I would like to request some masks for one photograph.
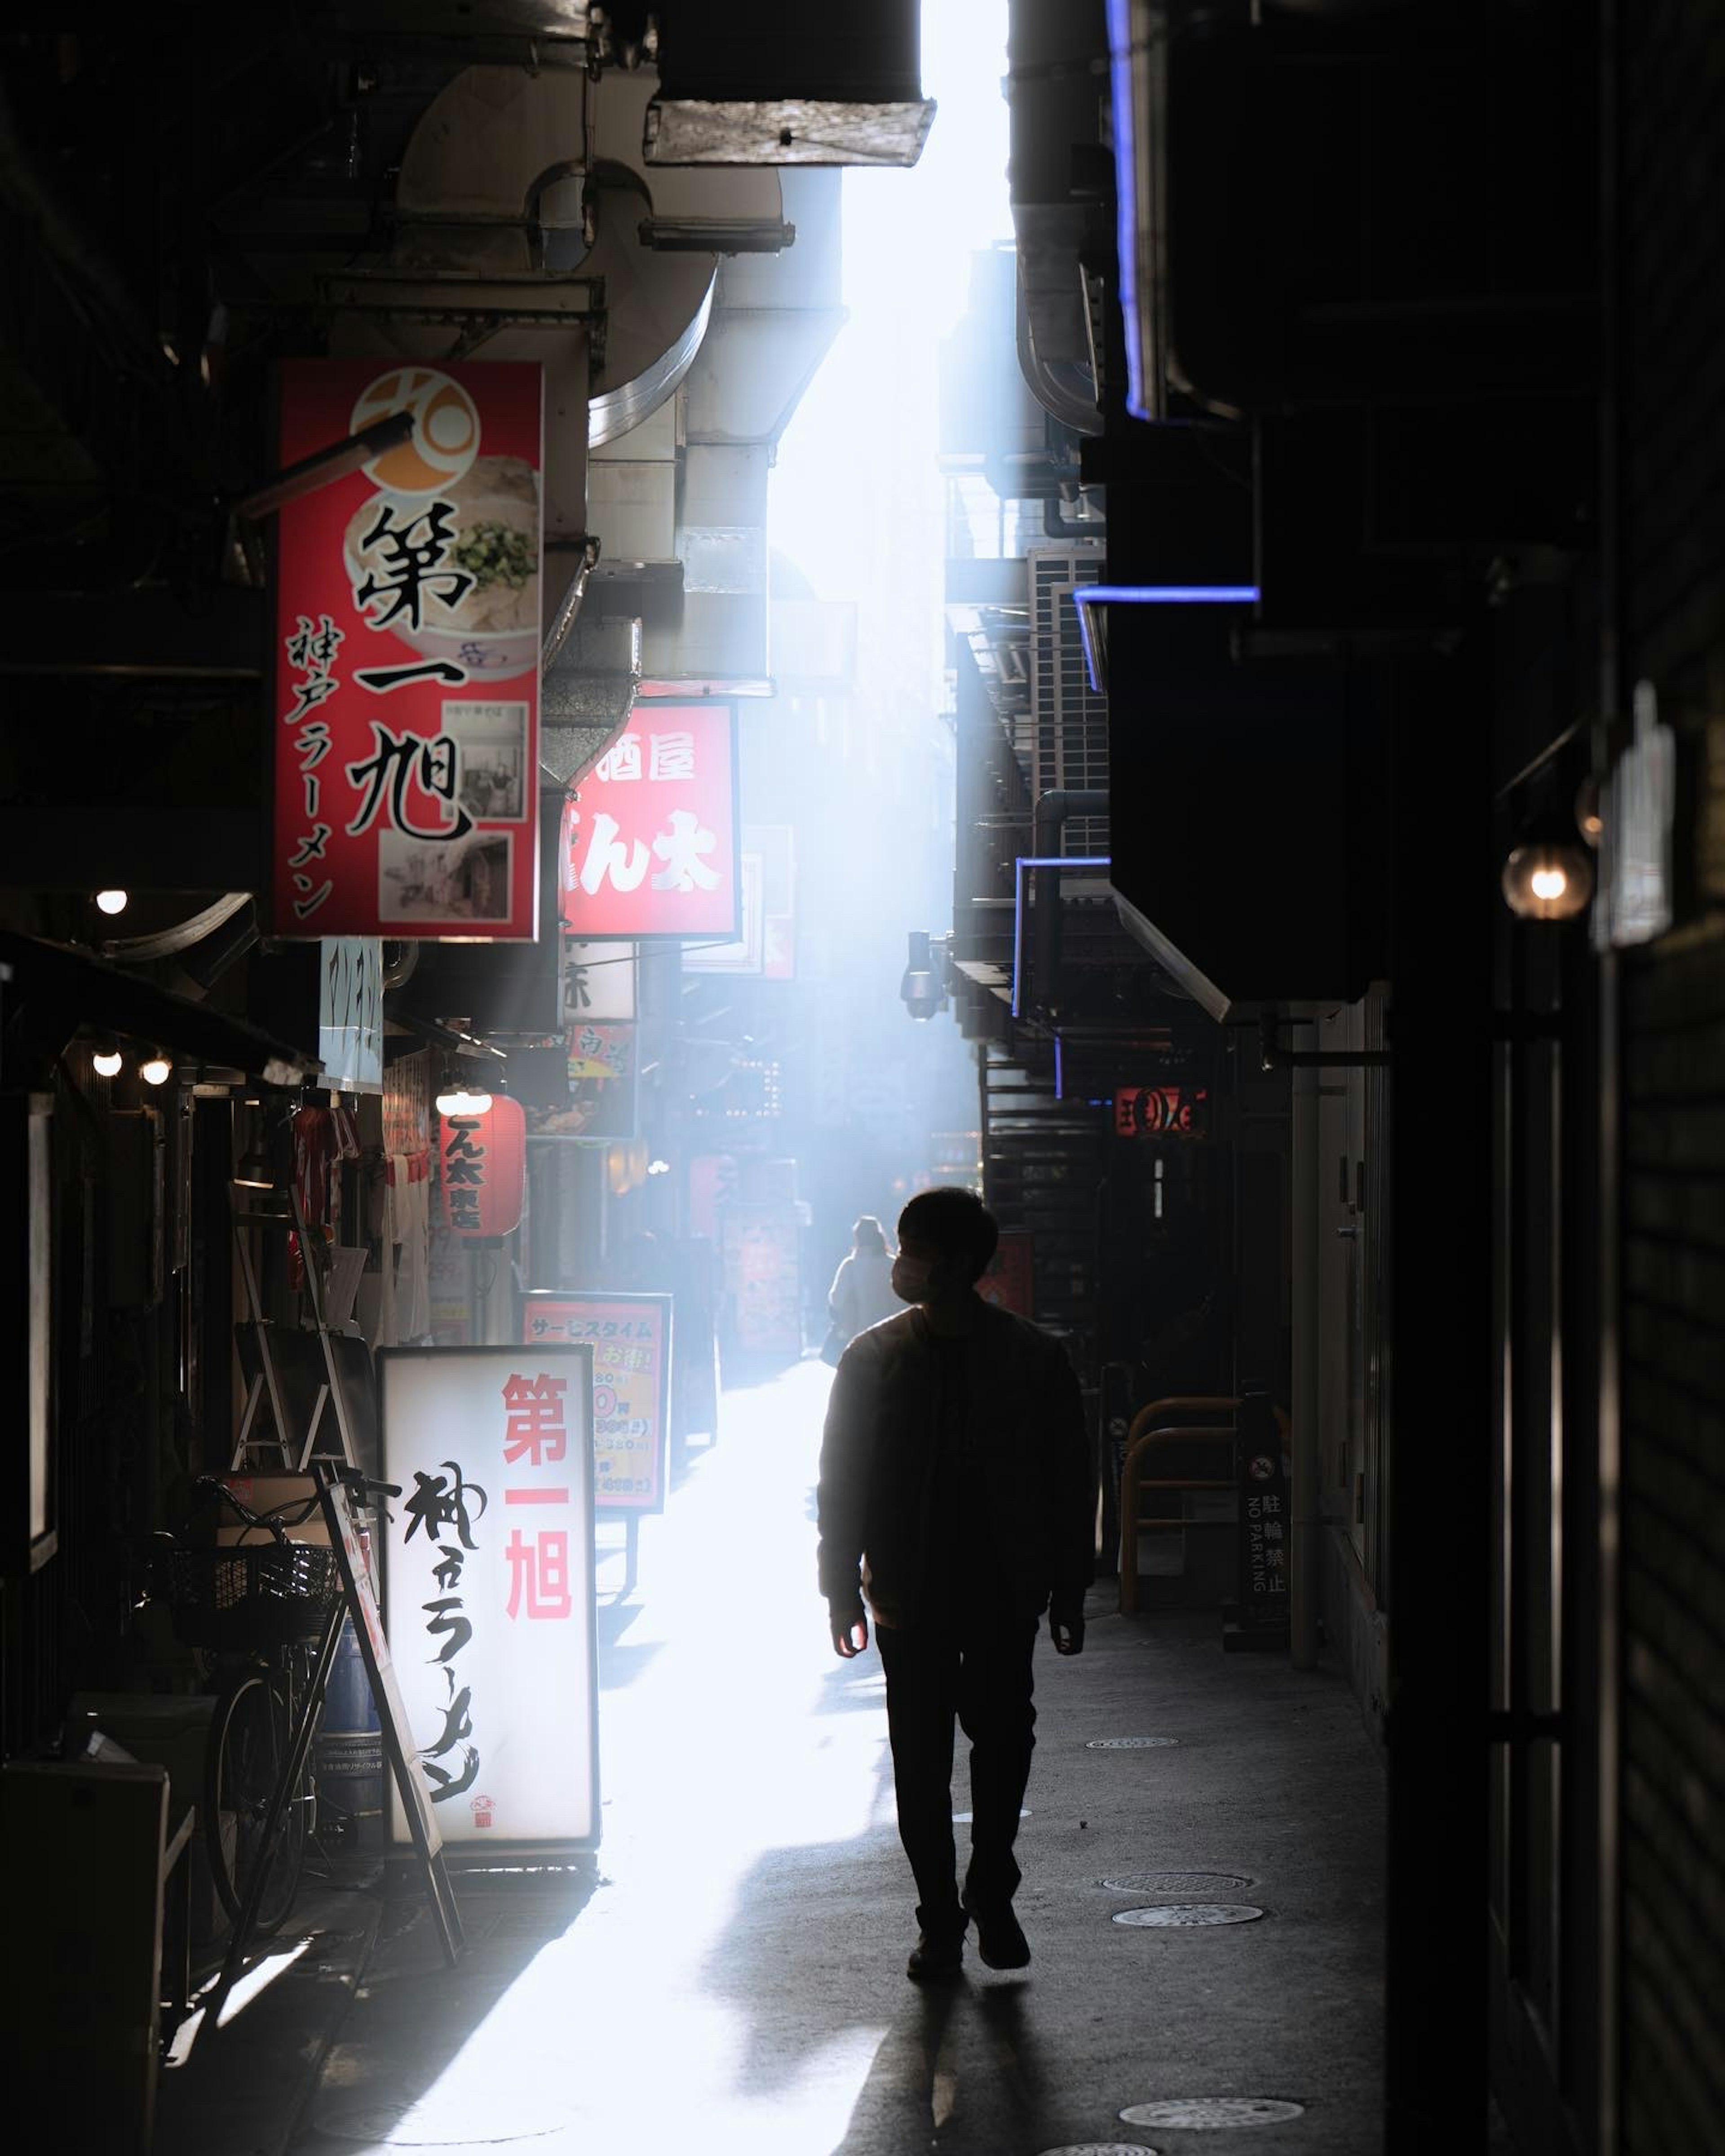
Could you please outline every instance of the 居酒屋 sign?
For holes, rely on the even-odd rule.
[[[735,711],[729,703],[637,702],[628,726],[582,781],[566,812],[560,867],[562,917],[570,934],[587,940],[690,937],[735,938],[741,927]]]
[[[275,517],[270,928],[276,936],[533,940],[537,928],[537,797],[542,529],[542,370],[534,363],[388,364],[374,360],[285,362],[280,371],[279,456],[285,467],[398,412],[413,413],[413,437],[331,484],[282,506]]]

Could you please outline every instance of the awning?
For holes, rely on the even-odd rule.
[[[305,1083],[323,1070],[319,1059],[245,1022],[216,1011],[70,947],[0,931],[0,960],[13,976],[7,992],[8,1007],[21,1006],[26,1034],[46,1050],[56,1054],[83,1024],[158,1048],[167,1054],[209,1066],[238,1070],[268,1084],[286,1086]]]

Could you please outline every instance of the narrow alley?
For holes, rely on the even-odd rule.
[[[301,1950],[296,1922],[275,1943],[278,1979],[164,2082],[157,2145],[169,2156],[409,2148],[751,2151],[752,2156],[1021,2156],[1090,2144],[1282,2155],[1366,2156],[1378,2147],[1382,1768],[1342,1677],[1298,1675],[1282,1656],[1224,1656],[1213,1614],[1119,1617],[1112,1581],[1092,1593],[1088,1644],[1076,1661],[1038,1647],[1038,1747],[1020,1840],[1022,1916],[1035,1958],[1024,1976],[991,1974],[969,1953],[960,1984],[920,1990],[904,1978],[914,1898],[895,1830],[879,1657],[835,1660],[813,1580],[812,1486],[829,1372],[812,1359],[725,1399],[722,1441],[693,1461],[667,1514],[644,1525],[638,1592],[615,1600],[620,1557],[601,1563],[601,1753],[604,1837],[595,1873],[458,1874],[469,1953],[447,1972],[413,1881],[385,1905],[365,1892],[336,1899],[334,1933]],[[1241,2133],[1121,2123],[1130,2106],[1217,2097],[1302,2107],[1301,2114]],[[1122,1912],[1162,1903],[1262,1910],[1250,1921],[1165,1929],[1113,1922]],[[257,2102],[257,2073],[282,2076],[275,2104]]]

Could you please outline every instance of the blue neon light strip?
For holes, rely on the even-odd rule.
[[[1011,1014],[1014,1019],[1020,1015],[1020,981],[1022,968],[1022,937],[1025,871],[1030,868],[1091,869],[1111,867],[1111,856],[1074,857],[1073,856],[1019,856],[1014,860],[1014,906]]]
[[[1261,592],[1255,585],[1130,586],[1095,585],[1074,591],[1088,680],[1092,693],[1102,694],[1105,685],[1098,662],[1090,608],[1095,605],[1116,603],[1153,604],[1257,603]]]
[[[1057,1101],[1063,1098],[1063,1045],[1061,1035],[1057,1030],[1055,1035],[1055,1097]]]
[[[1185,604],[1189,603],[1255,603],[1260,597],[1260,588],[1255,585],[1193,585],[1131,586],[1098,584],[1074,590],[1074,603],[1081,607],[1100,603]]]
[[[1138,249],[1136,213],[1137,151],[1132,113],[1130,0],[1106,0],[1106,23],[1110,49],[1111,99],[1116,172],[1117,264],[1127,366],[1127,410],[1135,418],[1147,419],[1152,416],[1145,396],[1143,350],[1138,300]]]

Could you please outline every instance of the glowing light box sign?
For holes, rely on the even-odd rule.
[[[557,1340],[588,1343],[593,1353],[593,1429],[595,1509],[657,1514],[664,1510],[667,1481],[672,1311],[670,1296],[647,1294],[586,1295],[535,1289],[523,1297],[522,1337],[530,1348]]]
[[[279,459],[285,468],[384,419],[409,416],[412,434],[325,487],[282,505],[274,518],[271,846],[268,897],[270,932],[281,937],[369,937],[533,941],[536,932],[542,387],[537,364],[393,365],[377,360],[285,362],[280,369]]]
[[[385,1615],[392,1656],[418,1764],[444,1841],[474,1860],[596,1847],[599,1834],[593,1549],[593,1349],[585,1344],[542,1342],[526,1346],[386,1349],[379,1355],[384,1478],[402,1486],[388,1531]],[[408,1832],[398,1796],[391,1791],[392,1838],[403,1843]]]
[[[1209,1089],[1168,1084],[1117,1089],[1114,1096],[1114,1131],[1122,1137],[1194,1137],[1208,1136],[1209,1127]]]
[[[562,920],[569,934],[580,939],[736,938],[742,932],[735,706],[728,703],[637,703],[629,724],[581,783],[565,814],[560,870]]]

